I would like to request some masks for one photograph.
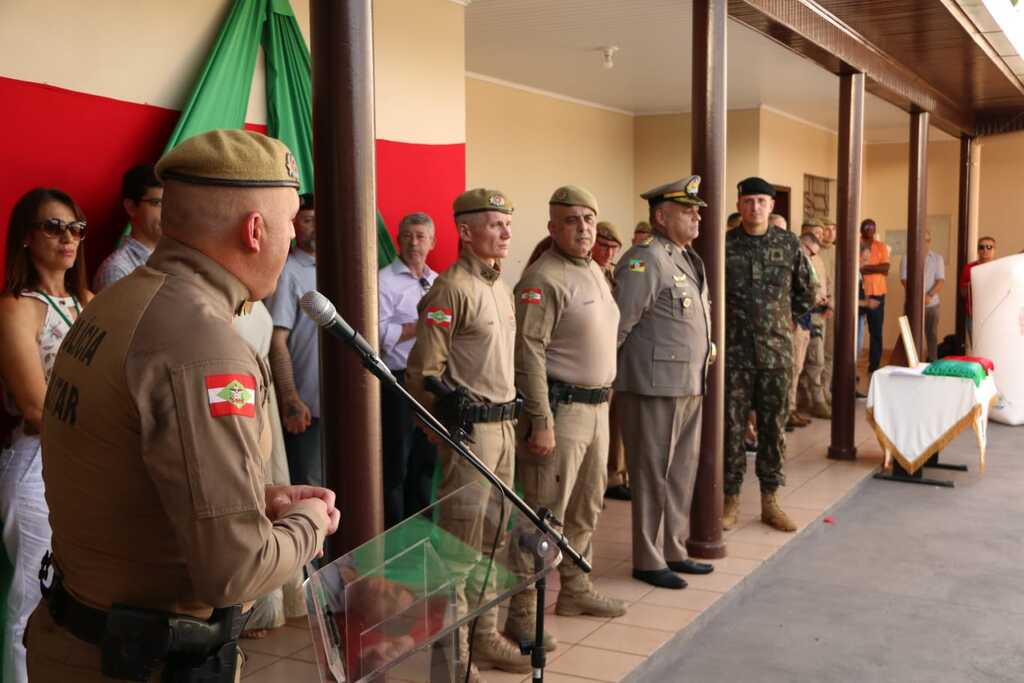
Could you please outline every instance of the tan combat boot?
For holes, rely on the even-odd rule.
[[[797,530],[797,526],[779,506],[776,500],[776,495],[773,491],[772,493],[762,493],[762,513],[761,518],[764,523],[778,530],[785,532],[793,532]]]
[[[723,530],[729,530],[735,527],[738,522],[740,499],[739,495],[726,495],[724,505],[722,522]]]
[[[518,645],[496,631],[491,631],[482,634],[478,633],[474,639],[472,657],[474,664],[481,670],[497,669],[515,673],[527,673],[532,671],[531,660],[529,656],[522,653]]]
[[[525,591],[512,597],[507,619],[503,631],[504,635],[514,643],[534,642],[536,627],[536,612],[535,595],[533,591]],[[554,651],[557,647],[557,639],[545,629],[543,636],[543,643],[546,652]]]
[[[558,616],[575,616],[586,615],[608,618],[623,616],[626,610],[625,603],[601,594],[595,590],[588,578],[584,575],[578,575],[569,579],[563,578],[556,605],[555,611]]]

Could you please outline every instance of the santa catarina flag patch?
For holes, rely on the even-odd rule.
[[[233,415],[240,415],[246,417],[255,417],[256,395],[256,384],[254,376],[242,374],[219,374],[217,375],[207,375],[205,379],[211,416],[218,417]]]
[[[453,319],[452,308],[430,307],[426,311],[425,317],[427,325],[450,328]]]
[[[520,302],[526,304],[540,304],[542,301],[542,290],[538,288],[530,288],[528,289],[524,289],[521,293]]]
[[[628,268],[629,272],[637,272],[642,273],[646,271],[646,265],[644,260],[638,259],[629,259]]]

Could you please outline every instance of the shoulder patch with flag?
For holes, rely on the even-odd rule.
[[[447,328],[450,328],[453,318],[452,309],[440,307],[428,307],[425,316],[426,323],[429,325]]]
[[[520,302],[524,304],[540,304],[542,301],[542,290],[539,288],[530,288],[522,290],[520,297]]]
[[[646,264],[644,260],[634,258],[629,260],[628,267],[629,272],[636,272],[641,273],[645,272],[646,268]]]
[[[217,375],[207,375],[205,379],[211,416],[218,417],[233,415],[240,415],[246,417],[255,417],[256,395],[256,382],[254,376],[242,374],[219,374]]]

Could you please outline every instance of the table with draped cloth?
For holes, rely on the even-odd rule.
[[[866,417],[884,451],[885,459],[883,467],[887,469],[893,457],[911,475],[969,426],[974,430],[979,450],[980,471],[984,473],[987,425],[990,406],[998,395],[991,372],[978,386],[969,378],[922,375],[927,363],[914,368],[891,366],[883,367],[872,375],[866,406]]]

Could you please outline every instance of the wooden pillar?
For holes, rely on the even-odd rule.
[[[700,194],[710,206],[703,210],[699,237],[694,244],[706,267],[711,300],[712,340],[718,348],[718,360],[709,370],[703,405],[702,434],[699,465],[691,513],[691,526],[687,549],[690,555],[703,558],[722,558],[726,553],[722,530],[724,463],[723,459],[724,429],[725,252],[724,247],[726,204],[725,168],[726,108],[726,42],[727,0],[693,0],[692,150],[692,171],[702,176]]]
[[[956,296],[956,337],[958,349],[964,349],[966,341],[966,313],[963,299],[959,296],[959,278],[965,266],[972,258],[972,243],[970,233],[971,159],[972,137],[963,134],[960,143],[960,153],[957,252],[956,270],[952,273],[947,272],[943,296]]]
[[[856,354],[855,349],[858,292],[859,228],[863,157],[864,75],[860,73],[840,75],[840,107],[839,118],[835,305],[835,343],[833,363],[833,394],[831,436],[828,457],[834,459],[851,460],[856,458],[855,433]]]
[[[371,0],[310,0],[311,50],[313,78],[313,123],[317,222],[317,288],[337,305],[338,312],[376,348],[378,339],[377,260],[375,192],[373,58]],[[333,336],[320,335],[321,401],[321,439],[327,486],[336,491],[341,515],[341,530],[328,540],[328,557],[333,560],[383,531],[379,383],[362,367],[357,356]]]
[[[905,308],[920,360],[925,360],[927,345],[924,335],[924,270],[927,247],[924,236],[927,220],[927,154],[929,114],[925,112],[911,112],[910,119],[909,180],[908,197],[907,250],[905,257],[907,261],[907,278]]]

